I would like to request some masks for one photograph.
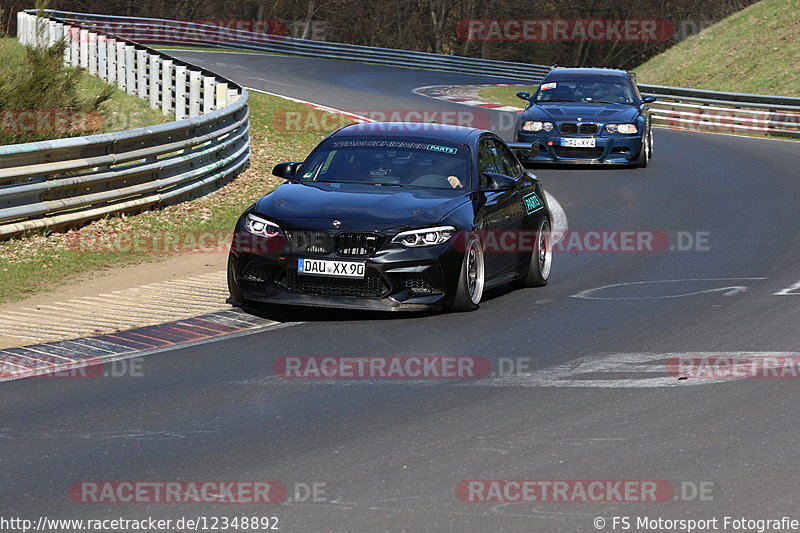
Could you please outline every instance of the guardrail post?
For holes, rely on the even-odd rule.
[[[79,32],[79,66],[84,69],[88,68],[89,62],[89,31],[82,28]]]
[[[228,83],[216,83],[215,105],[216,109],[220,109],[227,106],[228,100]]]
[[[161,110],[163,115],[166,116],[170,114],[173,97],[174,86],[173,77],[173,61],[168,59],[162,60],[162,77],[161,88],[162,92],[161,103]]]
[[[189,116],[194,117],[201,114],[201,72],[197,71],[189,71]]]
[[[48,40],[47,47],[52,48],[58,41],[57,24],[53,21],[48,19],[46,22],[47,26],[48,36]]]
[[[126,59],[127,47],[124,42],[116,42],[117,82],[118,88],[123,91],[127,92],[127,76]]]
[[[75,66],[79,66],[79,59],[80,29],[76,27],[70,26],[70,65]]]
[[[146,50],[137,50],[136,53],[137,87],[137,95],[143,99],[147,98],[148,84],[148,66],[147,61],[148,59]]]
[[[27,15],[26,13],[19,11],[21,12],[17,12],[17,37],[21,45],[25,45],[25,33],[24,22]]]
[[[107,54],[107,83],[114,85],[116,82],[117,76],[116,53],[116,39],[108,38],[106,42]]]
[[[53,34],[54,40],[53,45],[59,44],[65,37],[64,32],[64,25],[59,22],[53,21],[52,28],[53,26]]]
[[[97,75],[98,69],[98,34],[89,32],[87,35],[88,41],[87,45],[88,49],[88,70],[91,75]]]
[[[97,65],[98,75],[103,81],[108,82],[107,65],[107,49],[106,36],[102,35],[98,35],[97,40]]]
[[[149,55],[149,101],[151,109],[159,109],[160,105],[161,92],[160,87],[161,78],[160,65],[162,61],[157,55]]]
[[[177,66],[175,70],[175,112],[176,120],[181,120],[186,118],[187,102],[187,67],[183,66]]]
[[[59,22],[57,25],[60,29],[60,40],[64,41],[65,45],[64,52],[64,64],[66,65],[70,63],[70,57],[71,49],[69,45],[69,35],[70,27],[67,25]]]
[[[125,45],[125,58],[126,90],[127,94],[134,95],[136,94],[136,51],[134,46],[130,45]]]
[[[203,86],[202,105],[203,113],[210,113],[216,109],[216,79],[212,76],[203,76]]]

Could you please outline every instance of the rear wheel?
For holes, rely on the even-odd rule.
[[[551,271],[553,250],[552,245],[552,233],[550,223],[547,218],[542,218],[539,224],[530,262],[524,274],[514,285],[516,287],[538,287],[546,285]]]
[[[484,262],[484,253],[480,242],[477,237],[471,237],[466,247],[458,284],[456,295],[450,310],[458,312],[469,311],[476,309],[482,297],[485,279]]]

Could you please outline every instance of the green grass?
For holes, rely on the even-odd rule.
[[[14,131],[13,123],[6,124],[11,130],[0,132],[0,142],[5,144],[31,142],[69,136],[105,133],[148,126],[175,120],[170,116],[166,117],[158,110],[152,110],[145,100],[111,87],[100,79],[82,70],[71,67],[61,67],[59,57],[56,64],[39,65],[43,70],[50,69],[50,73],[32,76],[27,80],[23,80],[31,66],[26,58],[25,48],[12,38],[0,39],[0,64],[3,70],[0,74],[0,110],[5,111],[23,111],[30,110],[67,112],[61,117],[71,117],[78,125],[76,131],[65,133],[61,131],[40,131],[36,132]],[[56,69],[64,69],[57,74]],[[68,85],[69,91],[63,86]]]
[[[796,96],[800,95],[800,70],[797,65],[800,54],[800,2],[796,0],[763,0],[728,17],[697,34],[679,43],[635,69],[639,83],[724,91]]]
[[[217,234],[224,245],[228,243],[236,220],[241,213],[258,198],[282,181],[270,175],[272,167],[277,162],[303,159],[331,128],[317,128],[324,113],[277,97],[250,92],[251,134],[252,156],[250,169],[214,193],[199,199],[133,215],[111,217],[93,222],[82,228],[63,233],[37,234],[0,243],[0,303],[20,300],[39,292],[72,282],[96,271],[145,262],[158,261],[171,254],[142,252],[106,251],[114,247],[99,246],[100,253],[91,245],[104,239],[136,234],[158,238],[167,235],[195,234],[205,232]],[[297,121],[285,120],[287,113],[297,113],[303,120]],[[189,242],[184,244],[169,252],[188,251]]]
[[[516,97],[516,93],[525,91],[533,94],[538,87],[535,84],[530,86],[500,86],[485,88],[478,92],[478,96],[483,99],[498,104],[522,108],[526,105],[525,101]]]

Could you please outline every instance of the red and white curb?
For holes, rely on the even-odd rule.
[[[507,106],[490,102],[477,96],[477,94],[480,90],[491,87],[506,86],[525,86],[525,84],[481,84],[477,85],[460,85],[456,86],[446,85],[425,86],[416,88],[411,91],[419,95],[455,103],[472,107],[477,107],[499,111],[518,112],[523,112],[523,108],[512,106]]]
[[[0,350],[0,381],[5,381],[43,375],[56,376],[62,373],[110,362],[159,352],[175,348],[211,342],[224,337],[228,338],[291,325],[295,323],[281,323],[251,315],[238,309],[230,309],[181,320],[93,336],[4,349]],[[90,376],[100,375],[95,372],[88,372]]]

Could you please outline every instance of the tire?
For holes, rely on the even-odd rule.
[[[652,159],[654,151],[654,144],[652,131],[652,127],[651,126],[648,130],[648,155],[647,153],[648,160]]]
[[[649,146],[650,144],[650,135],[649,130],[643,134],[642,139],[642,144],[636,161],[635,166],[639,168],[646,168],[648,161],[648,153],[650,150]]]
[[[230,255],[229,258],[227,272],[227,282],[229,293],[228,303],[237,307],[243,306],[246,302],[243,296],[243,293],[233,278],[233,259]]]
[[[551,226],[548,218],[542,218],[539,224],[536,236],[536,243],[532,252],[531,258],[526,270],[520,279],[516,281],[513,285],[518,288],[529,287],[540,287],[546,285],[551,271],[553,251]]]
[[[470,311],[478,308],[483,292],[485,280],[485,271],[484,254],[480,240],[473,235],[466,246],[455,297],[449,310],[459,312]]]

